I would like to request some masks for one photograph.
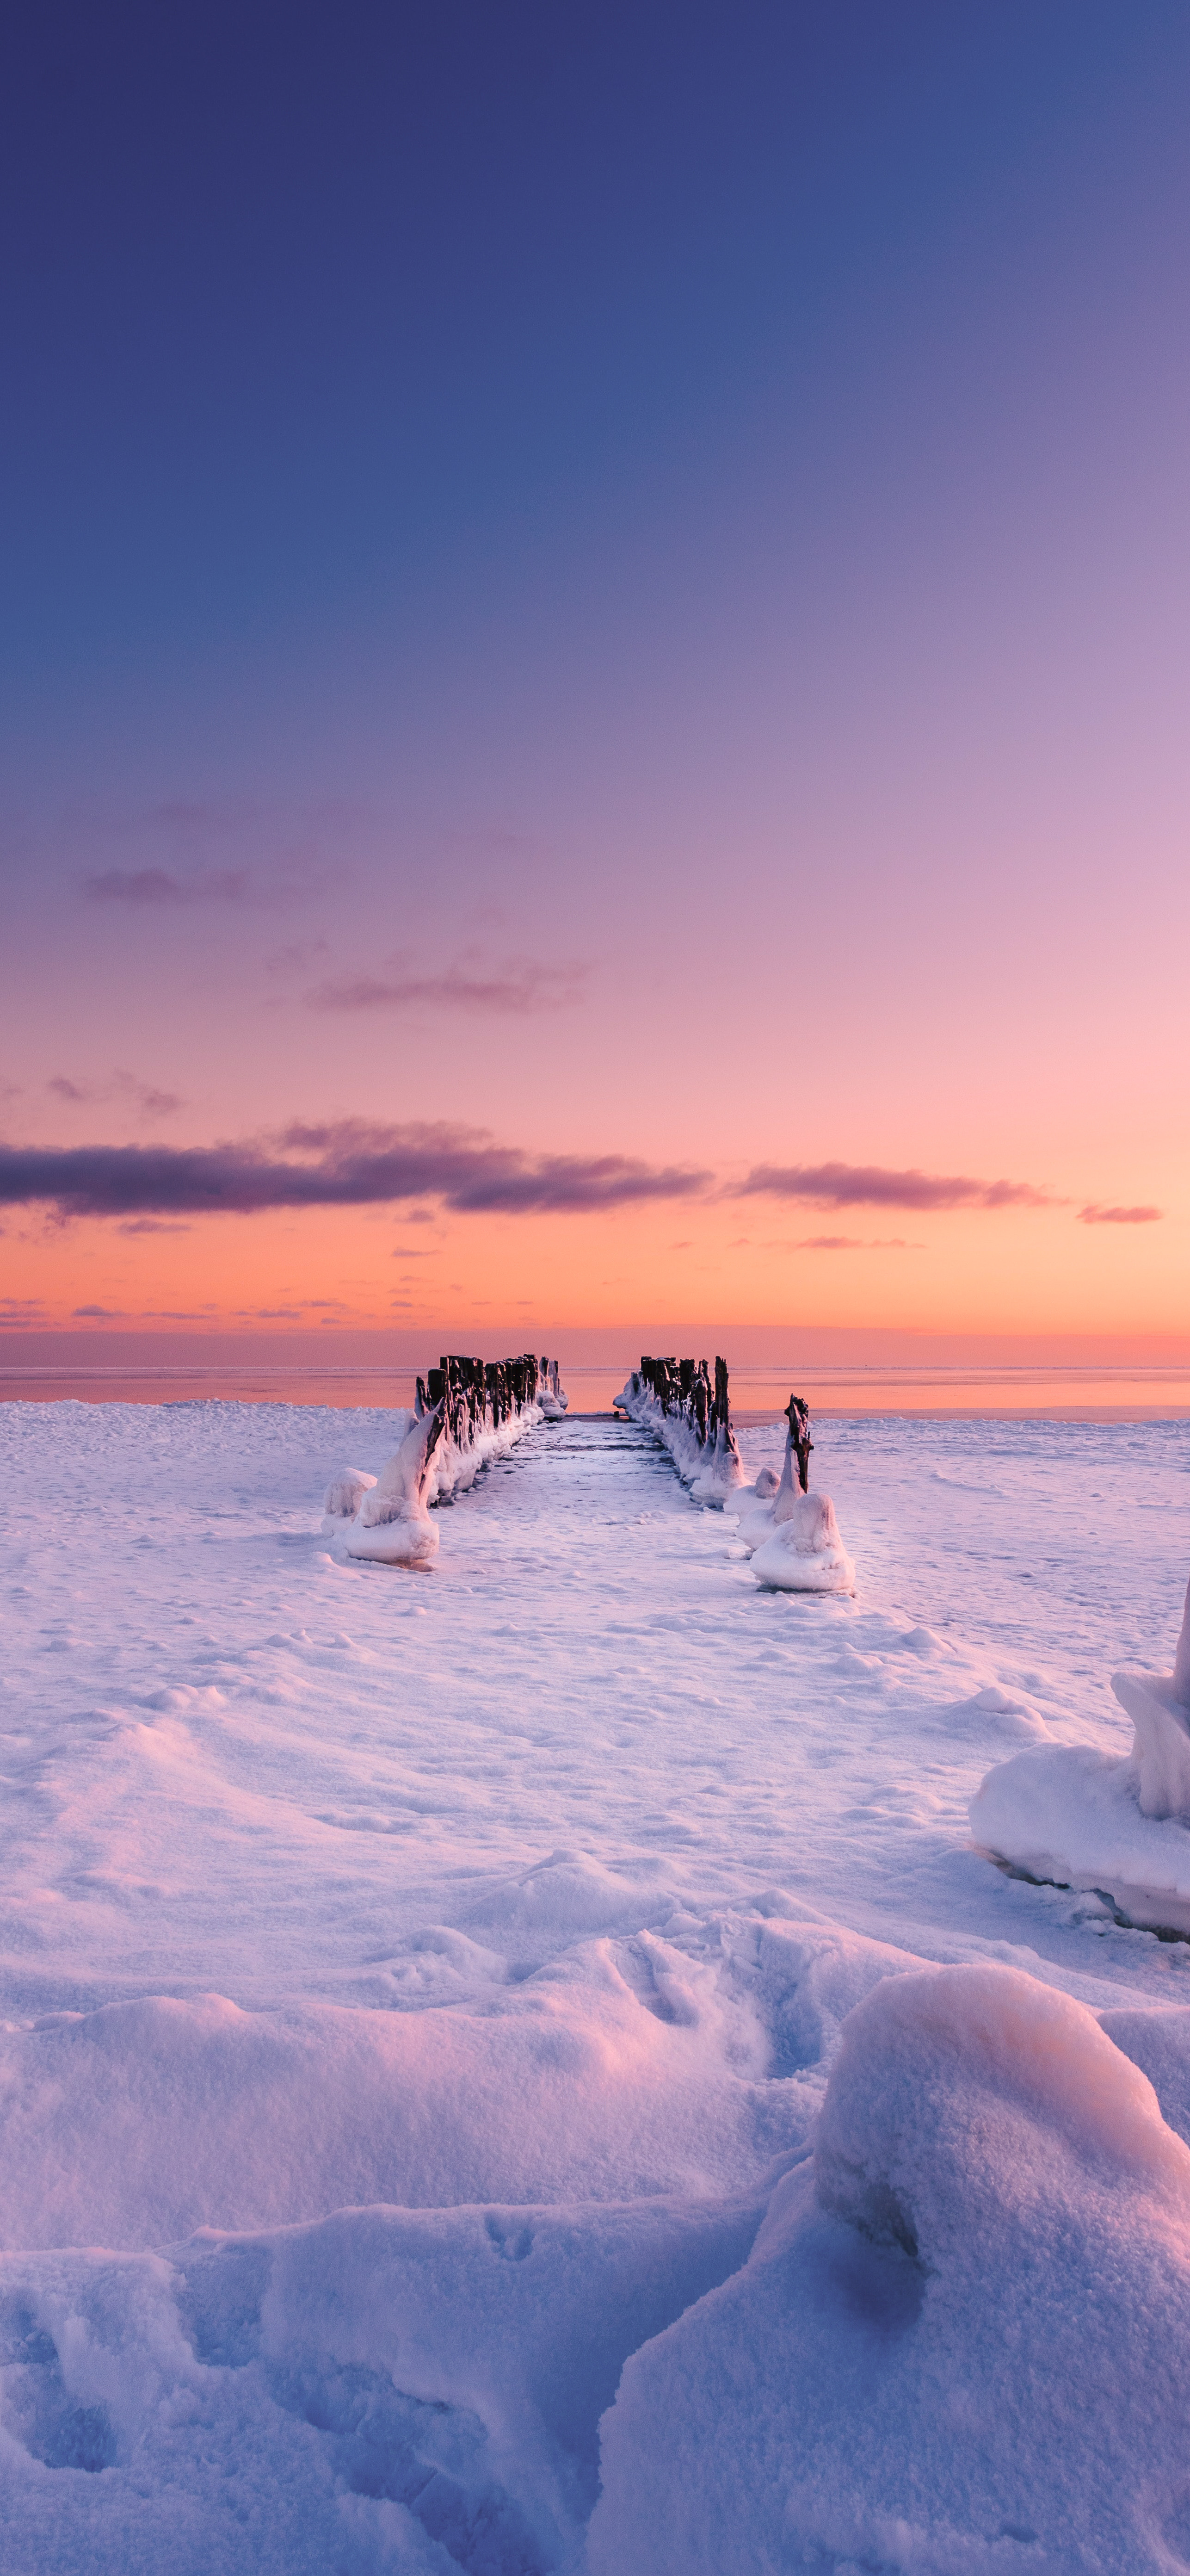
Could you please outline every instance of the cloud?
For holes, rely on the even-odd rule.
[[[182,906],[206,902],[237,902],[246,894],[248,880],[247,869],[208,870],[183,876],[157,865],[134,869],[115,867],[85,876],[81,887],[88,900],[154,907]]]
[[[119,1320],[124,1318],[123,1310],[110,1310],[100,1304],[88,1304],[72,1310],[74,1319],[88,1319]]]
[[[443,1122],[396,1127],[346,1120],[322,1126],[293,1124],[276,1138],[193,1148],[138,1145],[47,1148],[0,1146],[0,1204],[50,1203],[65,1217],[251,1213],[272,1208],[361,1205],[430,1198],[459,1213],[503,1214],[596,1212],[639,1203],[688,1199],[705,1193],[712,1175],[686,1166],[657,1166],[621,1154],[536,1156],[495,1143],[488,1132]]]
[[[814,1166],[757,1166],[728,1194],[735,1197],[768,1196],[827,1209],[866,1205],[906,1208],[924,1212],[965,1208],[1044,1207],[1066,1204],[1052,1193],[1027,1183],[999,1180],[990,1183],[962,1176],[933,1176],[916,1169],[898,1171],[876,1166],[853,1166],[838,1161]]]
[[[141,1217],[121,1222],[116,1230],[124,1236],[177,1235],[190,1232],[189,1224],[182,1220],[159,1219],[152,1217]]]
[[[904,1238],[885,1238],[867,1239],[836,1235],[822,1235],[796,1240],[791,1246],[781,1247],[799,1250],[817,1250],[826,1251],[890,1249],[926,1249],[925,1244],[911,1241]]]
[[[1146,1205],[1130,1206],[1089,1204],[1078,1212],[1078,1221],[1085,1224],[1139,1225],[1160,1221],[1165,1213],[1158,1207]]]
[[[61,1074],[49,1078],[46,1087],[54,1096],[70,1105],[80,1105],[107,1101],[117,1097],[134,1100],[146,1117],[173,1115],[185,1105],[180,1095],[143,1081],[127,1070],[118,1069],[104,1082],[79,1083]]]
[[[328,980],[306,992],[305,1003],[313,1009],[332,1011],[365,1011],[381,1009],[424,1008],[487,1012],[521,1016],[561,1008],[577,1000],[588,969],[577,965],[554,967],[531,961],[484,974],[453,966],[437,975],[407,973]]]

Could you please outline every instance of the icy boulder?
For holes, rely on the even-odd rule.
[[[1020,1754],[987,1774],[969,1808],[973,1834],[980,1847],[1033,1878],[1108,1893],[1121,1912],[1137,1925],[1190,1932],[1190,1588],[1172,1674],[1124,1671],[1112,1676],[1115,1695],[1133,1722],[1134,1740],[1130,1756],[1108,1756],[1089,1746],[1038,1746]]]
[[[767,1588],[789,1591],[851,1593],[855,1588],[855,1570],[844,1548],[830,1497],[821,1493],[781,1492],[776,1501],[772,1533],[753,1549],[751,1564],[758,1581]]]
[[[442,1430],[442,1412],[436,1408],[411,1421],[403,1441],[380,1475],[363,1495],[355,1518],[346,1531],[346,1552],[355,1559],[395,1565],[423,1564],[438,1552],[439,1529],[430,1516],[426,1500],[432,1455]]]
[[[795,2167],[778,2186],[747,2264],[628,2360],[602,2431],[603,2492],[588,2534],[590,2576],[722,2576],[726,2568],[912,2570],[916,2576],[1033,2568],[1058,2576],[1127,2569],[1130,2576],[1167,2576],[1190,2551],[1190,2479],[1185,2460],[1185,2375],[1190,2366],[1190,2151],[1163,2121],[1153,2086],[1080,2004],[1011,1968],[980,1965],[931,1970],[885,1980],[848,2016],[828,2085],[813,2164]]]

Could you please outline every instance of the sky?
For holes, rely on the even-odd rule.
[[[10,13],[0,43],[0,897],[0,1321],[21,1327],[467,1329],[533,1319],[1099,1336],[1147,1348],[1185,1335],[1189,1215],[1184,986],[1190,924],[1187,491],[1190,13],[1166,0],[716,7],[226,6],[59,6]]]

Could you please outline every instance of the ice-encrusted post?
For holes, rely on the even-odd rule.
[[[797,1460],[800,1486],[803,1493],[808,1492],[809,1459],[814,1445],[810,1438],[810,1416],[807,1402],[791,1393],[786,1412],[791,1446]]]
[[[557,1362],[552,1363],[552,1390],[539,1397],[538,1360],[530,1353],[489,1364],[469,1355],[443,1354],[438,1365],[417,1378],[415,1408],[404,1416],[400,1445],[377,1479],[356,1469],[346,1469],[333,1479],[324,1501],[324,1534],[339,1537],[348,1555],[369,1557],[392,1564],[423,1562],[438,1548],[438,1534],[428,1515],[432,1504],[453,1501],[494,1458],[503,1456],[522,1433],[549,1418],[559,1419],[567,1401],[559,1386]]]

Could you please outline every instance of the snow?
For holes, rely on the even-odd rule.
[[[1071,1886],[1110,1889],[1113,1903],[1134,1923],[1190,1933],[1190,1585],[1188,1589],[1172,1674],[1127,1670],[1112,1675],[1112,1691],[1134,1725],[1132,1752],[1126,1757],[1105,1755],[1088,1746],[1037,1749],[989,1772],[972,1802],[970,1812],[975,1837],[1006,1862],[1036,1878]]]
[[[4,1407],[0,1735],[0,2562],[26,2576],[409,2570],[476,2576],[656,2576],[668,2569],[1169,2571],[1190,2559],[1190,2486],[1177,2403],[1190,2352],[1190,1947],[1126,1928],[1094,1889],[1029,1885],[973,1849],[966,1808],[989,1767],[1017,1755],[1127,1768],[1127,1725],[1106,1676],[1173,1632],[1190,1548],[1190,1435],[1180,1426],[820,1422],[815,1457],[854,1552],[856,1594],[788,1595],[758,1584],[731,1517],[695,1504],[648,1427],[571,1418],[528,1428],[459,1490],[428,1572],[352,1560],[318,1502],[349,1456],[360,1514],[409,1425],[389,1413],[218,1404]],[[784,1428],[739,1435],[747,1476],[776,1483]],[[1190,1836],[1131,1803],[1137,1834]],[[1112,1578],[1139,1527],[1126,1595]]]
[[[825,2096],[814,2157],[781,2181],[744,2268],[628,2361],[604,2434],[604,2487],[589,2534],[592,2576],[639,2563],[674,2576],[729,2567],[735,2535],[746,2531],[749,2568],[873,2566],[922,2570],[1176,2567],[1186,2532],[1185,2417],[1177,2366],[1190,2348],[1190,2150],[1165,2122],[1153,2087],[1082,2005],[1012,1968],[981,1963],[886,1978],[846,2021]]]

